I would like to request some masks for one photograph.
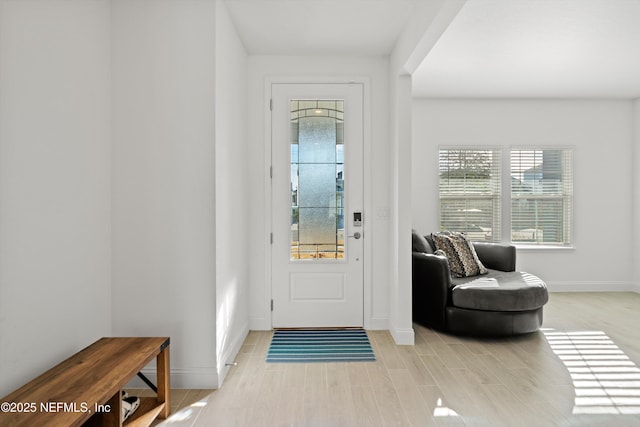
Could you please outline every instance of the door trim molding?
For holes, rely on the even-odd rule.
[[[369,77],[358,75],[345,75],[343,76],[266,76],[264,86],[264,96],[263,100],[265,115],[264,129],[265,153],[263,174],[264,178],[265,208],[264,236],[265,260],[265,299],[262,303],[266,314],[265,325],[271,330],[272,320],[271,302],[273,289],[272,278],[272,254],[271,233],[273,229],[272,206],[272,183],[271,176],[272,154],[272,121],[270,104],[273,84],[362,84],[363,88],[363,183],[364,218],[363,232],[367,236],[364,240],[363,285],[363,325],[365,329],[387,329],[379,326],[379,322],[373,322],[372,315],[372,273],[371,269],[372,247],[371,224],[373,220],[372,195],[372,190],[371,117],[371,83]]]

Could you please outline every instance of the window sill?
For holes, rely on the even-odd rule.
[[[517,250],[530,251],[573,251],[576,249],[574,245],[567,246],[545,245],[536,245],[518,244],[512,243],[516,248]]]

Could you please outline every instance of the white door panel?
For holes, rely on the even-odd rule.
[[[273,327],[339,327],[363,325],[363,223],[355,225],[354,214],[363,212],[363,84],[272,84],[272,217],[273,241],[271,248],[272,271]]]

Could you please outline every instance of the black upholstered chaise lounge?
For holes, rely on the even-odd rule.
[[[414,231],[412,236],[413,244],[412,278],[413,300],[413,321],[443,331],[463,335],[492,336],[504,336],[534,332],[541,328],[543,317],[543,306],[548,300],[547,287],[541,279],[528,273],[516,271],[516,251],[514,246],[489,243],[473,243],[478,258],[488,270],[487,274],[458,278],[452,277],[448,257],[435,253],[435,245],[430,236],[423,236]]]

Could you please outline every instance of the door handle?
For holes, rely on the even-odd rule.
[[[356,232],[352,235],[349,235],[346,237],[351,238],[360,239],[362,236],[360,232]]]

